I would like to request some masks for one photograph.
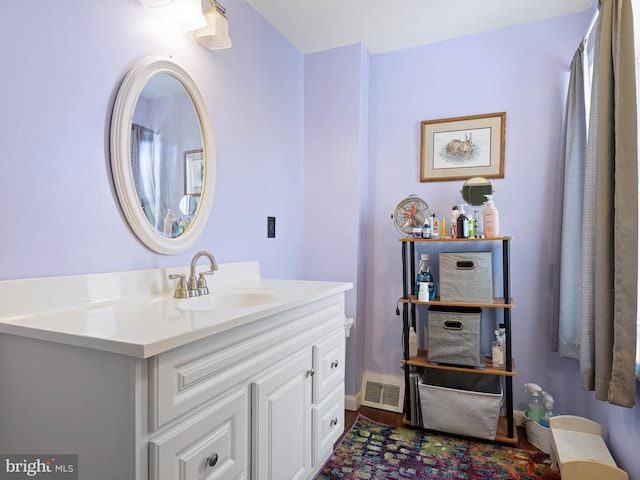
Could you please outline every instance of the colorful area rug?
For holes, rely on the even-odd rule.
[[[355,423],[316,478],[316,480],[327,480],[344,479],[348,480],[451,479],[485,480],[490,479],[544,480],[559,479],[559,475],[551,469],[549,455],[542,452],[536,452],[461,438],[435,434],[421,430],[393,427],[379,424],[359,415]]]

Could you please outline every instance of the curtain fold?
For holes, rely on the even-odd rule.
[[[585,42],[574,56],[565,123],[563,210],[557,333],[557,349],[561,355],[579,359],[582,388],[595,391],[596,399],[631,408],[635,402],[635,366],[638,281],[638,176],[636,86],[633,20],[630,0],[599,0],[599,14],[595,28],[593,68],[590,97],[585,109],[579,98],[589,80],[580,75],[583,70],[577,66],[584,58]],[[575,212],[582,212],[581,225],[577,225]],[[588,125],[584,120],[589,110]]]

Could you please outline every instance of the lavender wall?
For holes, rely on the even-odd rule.
[[[366,260],[367,244],[368,169],[367,146],[369,58],[363,45],[357,44],[305,56],[304,201],[305,220],[303,226],[304,257],[303,262],[303,278],[322,278],[330,280],[348,280],[354,282],[354,288],[346,294],[346,314],[355,318],[356,323],[347,342],[346,394],[354,398],[360,387],[366,326],[365,304],[368,267]]]
[[[233,49],[211,52],[197,44],[191,34],[159,30],[151,11],[135,0],[31,2],[5,0],[0,3],[0,42],[4,47],[0,89],[2,93],[0,157],[3,169],[0,179],[0,210],[5,232],[0,241],[0,279],[139,269],[186,264],[198,249],[210,249],[220,262],[260,259],[264,276],[296,278],[300,276],[302,201],[303,56],[243,1],[228,2]],[[111,179],[108,151],[110,117],[117,88],[129,68],[141,57],[152,54],[170,56],[190,73],[200,87],[212,120],[217,147],[217,186],[211,216],[202,238],[184,255],[164,256],[151,252],[134,237],[119,209]],[[277,216],[277,238],[266,239],[266,216]]]

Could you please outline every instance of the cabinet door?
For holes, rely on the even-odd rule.
[[[203,409],[177,426],[150,441],[150,480],[192,480],[205,479],[210,480],[244,478],[248,465],[247,439],[248,433],[248,415],[249,409],[247,387],[241,389],[210,406]]]
[[[262,480],[282,480],[307,478],[311,467],[311,397],[313,372],[312,367],[312,348],[307,348],[264,372],[261,378],[252,384],[253,440],[252,458],[253,466],[252,478]]]

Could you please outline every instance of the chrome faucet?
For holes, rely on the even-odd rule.
[[[175,274],[169,275],[169,279],[180,279],[174,294],[174,298],[186,298],[210,294],[204,276],[207,275],[212,275],[218,268],[215,258],[209,251],[200,251],[195,254],[190,265],[190,275],[187,283],[186,274]],[[196,266],[198,259],[203,256],[207,257],[210,262],[210,269],[199,273],[196,280]]]

